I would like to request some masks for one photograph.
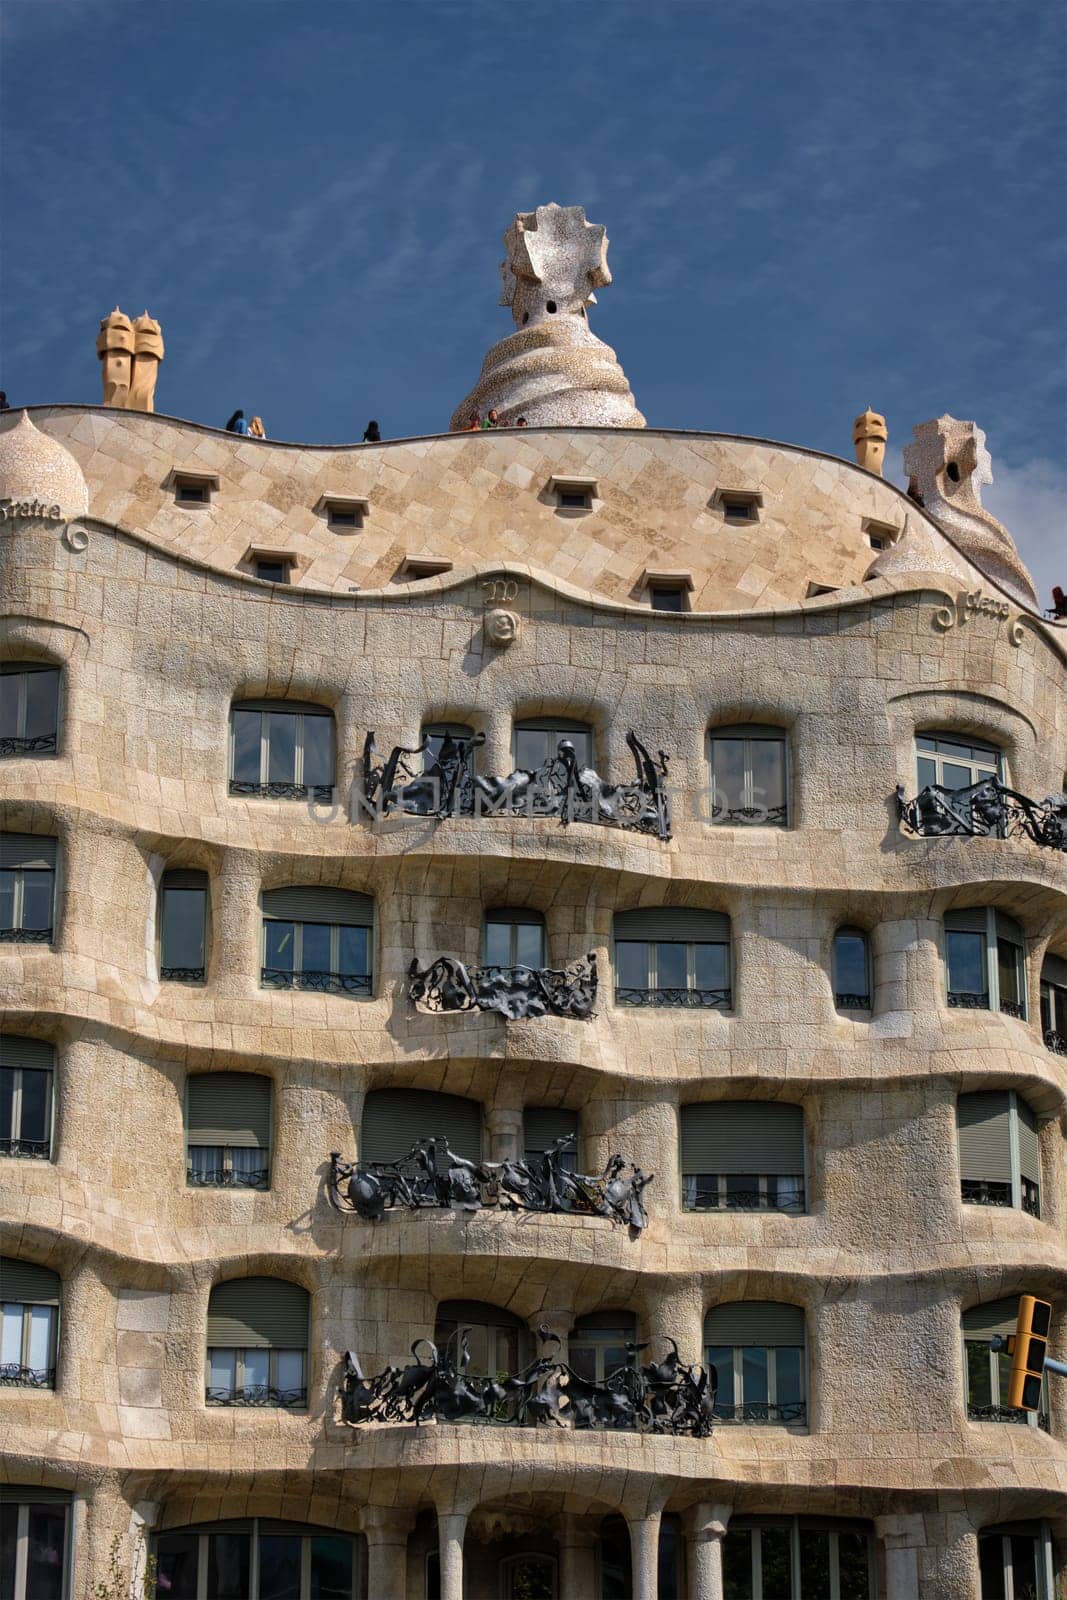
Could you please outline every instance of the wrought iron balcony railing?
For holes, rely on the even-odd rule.
[[[994,777],[964,788],[953,789],[937,784],[925,786],[913,800],[908,800],[902,784],[897,787],[896,794],[899,818],[906,831],[919,836],[996,837],[1007,839],[1029,837],[1036,845],[1060,851],[1067,849],[1067,794],[1051,795],[1039,802],[1003,785]]]
[[[6,736],[0,739],[0,758],[42,753],[54,752],[56,748],[56,734],[54,733],[29,736]]]
[[[269,1187],[269,1169],[265,1167],[240,1171],[228,1168],[198,1169],[192,1168],[187,1171],[187,1182],[189,1186],[205,1188],[249,1188],[261,1190]]]
[[[714,1370],[681,1362],[674,1340],[665,1358],[640,1366],[635,1358],[644,1346],[630,1345],[631,1363],[610,1373],[601,1384],[583,1376],[555,1356],[561,1339],[543,1325],[539,1331],[541,1350],[537,1358],[513,1374],[484,1375],[470,1371],[469,1327],[458,1327],[441,1347],[429,1339],[417,1340],[411,1351],[415,1361],[402,1369],[390,1366],[376,1376],[365,1378],[355,1353],[348,1351],[340,1391],[343,1422],[354,1426],[367,1422],[396,1423],[476,1423],[519,1426],[542,1425],[583,1430],[619,1430],[702,1437],[710,1434],[714,1418],[715,1383]]]
[[[978,1405],[968,1402],[967,1415],[969,1420],[979,1422],[1027,1424],[1031,1413],[1001,1405]],[[1050,1420],[1048,1412],[1037,1412],[1037,1426],[1046,1432],[1050,1431]]]
[[[851,1010],[862,1010],[869,1011],[871,1007],[871,996],[867,993],[835,992],[835,1008],[840,1011]]]
[[[0,943],[23,943],[48,944],[52,942],[53,931],[51,927],[39,929],[20,928],[0,928]]]
[[[292,1409],[305,1409],[307,1404],[307,1388],[280,1389],[271,1385],[255,1385],[234,1389],[219,1387],[207,1387],[205,1393],[205,1403],[212,1406],[235,1407],[262,1407]]]
[[[334,785],[309,785],[277,781],[260,783],[231,779],[229,783],[229,793],[233,796],[268,798],[292,800],[312,800],[316,803],[326,805],[332,802],[334,794]]]
[[[0,1138],[0,1157],[28,1158],[46,1160],[50,1159],[50,1139],[37,1140],[20,1137]]]
[[[1011,1182],[961,1179],[961,1199],[965,1203],[998,1208],[1012,1208],[1012,1186]]]
[[[56,1368],[38,1369],[14,1363],[2,1363],[0,1367],[0,1386],[23,1387],[39,1389],[55,1389]]]
[[[616,987],[615,998],[616,1005],[659,1008],[678,1007],[713,1009],[730,1009],[732,1002],[732,991],[730,987],[720,988],[650,988]]]
[[[581,822],[634,830],[666,840],[671,837],[671,817],[666,785],[668,758],[662,750],[655,759],[631,729],[626,740],[635,764],[635,780],[627,784],[606,783],[593,768],[581,768],[572,740],[560,739],[556,753],[535,771],[516,769],[506,776],[485,776],[475,772],[475,752],[484,742],[484,734],[468,738],[447,734],[434,755],[427,739],[417,748],[394,747],[387,758],[375,748],[373,731],[366,733],[361,776],[355,797],[355,812],[376,819],[395,812],[422,817],[460,817],[523,816],[529,819],[550,818],[565,824]]]
[[[1021,1020],[1025,1020],[1025,1009],[1023,1003],[1001,997],[999,1004],[999,1008],[1001,1012],[1014,1018]]]
[[[728,808],[713,805],[711,812],[711,821],[717,825],[740,826],[771,826],[786,827],[788,823],[788,809],[785,803],[773,807],[753,806],[745,806]]]
[[[699,1189],[684,1194],[684,1209],[688,1211],[722,1210],[727,1211],[772,1211],[802,1214],[806,1209],[805,1189],[801,1183],[785,1194],[757,1188],[721,1191],[717,1189]]]
[[[495,1012],[512,1021],[549,1015],[586,1020],[591,1019],[598,985],[595,952],[563,969],[487,966],[470,968],[456,958],[441,955],[423,970],[415,958],[409,969],[409,996],[419,1010],[430,1013],[482,1011]]]
[[[727,1424],[773,1424],[803,1426],[807,1423],[807,1407],[804,1401],[778,1403],[750,1402],[729,1406],[714,1406],[715,1421]]]
[[[952,1008],[979,1010],[990,1010],[990,998],[988,993],[968,991],[950,991],[948,993],[948,1005]]]
[[[367,995],[372,995],[372,974],[343,974],[311,970],[300,971],[263,967],[261,971],[261,986],[276,989],[295,989],[307,991]]]
[[[202,967],[160,967],[160,980],[189,984],[204,984],[206,977],[206,969]]]
[[[647,1221],[641,1194],[654,1179],[614,1154],[600,1174],[580,1174],[565,1167],[564,1154],[576,1144],[573,1133],[557,1139],[537,1161],[474,1162],[455,1154],[441,1135],[421,1139],[397,1163],[370,1162],[363,1166],[343,1161],[338,1152],[332,1152],[328,1193],[335,1208],[378,1222],[387,1210],[403,1207],[410,1210],[460,1208],[472,1211],[494,1203],[501,1209],[598,1216],[641,1230]]]
[[[1054,1029],[1044,1031],[1043,1040],[1046,1048],[1054,1053],[1067,1056],[1067,1036]]]

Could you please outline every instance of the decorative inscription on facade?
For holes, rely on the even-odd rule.
[[[15,500],[3,497],[0,501],[0,522],[22,519],[29,520],[43,520],[57,522],[62,520],[61,507],[57,504],[49,504],[38,499],[28,500]]]
[[[956,597],[955,606],[947,605],[940,607],[934,612],[933,621],[935,626],[945,632],[974,618],[987,616],[999,621],[1009,621],[1012,612],[1009,603],[983,594],[981,590],[960,593]],[[1021,644],[1024,636],[1021,619],[1017,617],[1008,627],[1008,638],[1015,647]]]

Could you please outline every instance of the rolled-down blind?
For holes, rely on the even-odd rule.
[[[5,832],[0,835],[0,868],[55,868],[58,845],[57,838]]]
[[[164,873],[162,879],[162,889],[181,889],[186,890],[195,889],[206,890],[208,885],[208,875],[204,870],[183,868],[169,870]]]
[[[332,713],[328,708],[316,703],[285,699],[251,699],[234,702],[233,711],[263,711],[284,714],[293,714],[297,713],[316,714],[332,718]]]
[[[579,1130],[579,1116],[577,1112],[563,1108],[545,1107],[526,1107],[523,1113],[523,1133],[525,1150],[533,1152],[543,1152],[557,1139],[570,1135],[577,1137]]]
[[[439,1303],[436,1315],[436,1323],[459,1323],[477,1326],[507,1328],[524,1328],[524,1323],[517,1315],[507,1310],[483,1302],[464,1300],[447,1300]]]
[[[1043,961],[1041,976],[1043,981],[1062,987],[1067,987],[1067,959],[1057,955],[1046,954]]]
[[[1024,946],[1024,936],[1020,924],[1013,918],[997,910],[995,917],[997,936],[1022,947]]]
[[[1041,1169],[1037,1119],[1031,1107],[1021,1098],[1017,1097],[1017,1128],[1020,1168],[1021,1176],[1040,1186],[1041,1178]]]
[[[962,1179],[977,1181],[1011,1182],[1010,1115],[1010,1101],[1007,1091],[989,1091],[960,1095],[957,1106],[960,1170]]]
[[[644,907],[617,912],[614,917],[614,937],[618,940],[653,940],[687,942],[729,943],[730,938],[730,919],[726,914],[697,908],[667,907]]]
[[[402,1159],[418,1139],[444,1135],[454,1153],[472,1161],[481,1160],[482,1108],[478,1102],[455,1096],[412,1089],[384,1089],[370,1092],[365,1100],[359,1158],[363,1162],[388,1162]]]
[[[991,1302],[987,1302],[971,1308],[962,1315],[962,1326],[965,1336],[986,1338],[995,1334],[1006,1335],[1015,1333],[1018,1313],[1018,1297],[1011,1297]]]
[[[361,892],[321,886],[299,885],[262,891],[261,902],[264,915],[275,919],[371,928],[373,924],[374,898]]]
[[[713,1102],[683,1106],[680,1113],[681,1165],[683,1174],[752,1174],[783,1175],[804,1173],[804,1118],[801,1106],[774,1102],[747,1101],[739,1102]]]
[[[987,930],[987,915],[985,907],[974,907],[947,911],[944,916],[944,926],[947,931],[970,932],[985,934]]]
[[[777,726],[751,723],[715,727],[709,730],[709,737],[713,739],[726,738],[734,739],[745,738],[763,739],[784,742],[787,736],[787,730]]]
[[[39,1485],[0,1484],[0,1505],[70,1505],[72,1498],[72,1492]]]
[[[239,1073],[196,1074],[187,1081],[187,1130],[189,1143],[199,1145],[225,1145],[242,1148],[268,1149],[271,1141],[271,1081],[262,1075]]]
[[[547,716],[519,719],[514,722],[515,731],[557,731],[561,733],[591,733],[590,724],[578,720],[548,715]]]
[[[38,1039],[11,1035],[1,1035],[0,1040],[0,1066],[11,1068],[31,1068],[51,1071],[54,1067],[54,1048],[49,1042]]]
[[[705,1345],[740,1346],[803,1346],[805,1338],[805,1316],[802,1308],[784,1303],[751,1301],[731,1303],[718,1306],[709,1311],[705,1319],[704,1330]]]
[[[569,1339],[570,1344],[581,1339],[583,1335],[617,1338],[620,1343],[636,1340],[637,1320],[635,1314],[628,1311],[607,1309],[581,1315],[575,1321]]]
[[[522,908],[499,908],[485,913],[485,923],[512,926],[544,926],[544,917],[540,911]]]
[[[3,1256],[0,1260],[0,1299],[9,1302],[58,1305],[60,1300],[61,1282],[59,1275],[54,1271],[38,1264]]]
[[[207,1321],[207,1343],[209,1347],[306,1349],[308,1337],[309,1296],[303,1288],[286,1280],[267,1278],[242,1278],[219,1284],[211,1292]]]

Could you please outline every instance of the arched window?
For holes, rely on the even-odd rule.
[[[634,1356],[626,1347],[637,1343],[637,1319],[633,1312],[619,1310],[603,1310],[578,1316],[568,1339],[568,1363],[579,1376],[591,1382],[603,1384],[611,1374],[634,1363]]]
[[[309,1297],[304,1288],[280,1278],[254,1277],[230,1280],[215,1286],[210,1295],[207,1323],[206,1404],[226,1406],[272,1406],[303,1410],[307,1402],[307,1368]]]
[[[432,771],[438,763],[442,746],[447,738],[467,744],[473,744],[475,732],[470,725],[450,722],[439,722],[425,725],[421,729],[420,742],[426,746],[423,757],[424,771]],[[471,760],[473,766],[475,753],[472,749]]]
[[[514,723],[512,756],[515,769],[535,771],[557,756],[560,741],[567,740],[573,745],[579,767],[593,767],[593,734],[588,724],[566,718],[550,716],[519,719]]]
[[[470,1371],[473,1375],[500,1377],[513,1375],[526,1358],[529,1342],[525,1325],[516,1315],[500,1308],[476,1301],[450,1300],[438,1304],[433,1340],[441,1351],[448,1345],[454,1358],[460,1345],[460,1330],[466,1330],[465,1336],[470,1355]]]
[[[967,1203],[1020,1209],[1035,1217],[1040,1217],[1041,1168],[1037,1118],[1027,1102],[1011,1090],[974,1092],[960,1096],[957,1105],[958,1138],[962,1201]]]
[[[950,1007],[998,1010],[1016,1018],[1026,1018],[1026,982],[1024,937],[1020,924],[1003,912],[986,907],[946,911],[944,921],[948,1003]]]
[[[1048,1049],[1062,1055],[1067,1055],[1067,959],[1057,955],[1047,954],[1044,959],[1041,974],[1041,1025],[1044,1042]]]
[[[187,1183],[196,1187],[226,1187],[263,1188],[269,1187],[272,1120],[272,1080],[258,1074],[220,1072],[191,1076],[186,1084]]]
[[[918,788],[936,785],[952,790],[963,790],[991,778],[1003,780],[1004,770],[1002,753],[993,745],[972,740],[966,735],[937,731],[916,733],[916,763]]]
[[[61,1293],[61,1280],[56,1272],[38,1264],[10,1257],[1,1257],[0,1263],[0,1385],[42,1389],[55,1387]]]
[[[265,890],[261,897],[263,917],[262,986],[339,993],[367,997],[373,993],[372,953],[374,910],[373,897],[359,892],[315,886],[298,886]]]
[[[231,714],[231,753],[229,790],[231,794],[286,799],[307,799],[328,803],[332,800],[335,772],[333,714],[321,705],[285,700],[248,700],[235,703]]]
[[[699,909],[656,907],[616,912],[614,919],[617,1005],[686,1006],[728,1009],[732,1003],[730,942],[730,920],[725,914]]]
[[[69,1593],[70,1564],[70,1521],[72,1498],[69,1492],[36,1485],[24,1486],[0,1483],[0,1593],[8,1600],[60,1600]]]
[[[499,1592],[503,1600],[557,1600],[557,1563],[553,1557],[535,1553],[528,1553],[509,1557],[503,1560],[499,1565],[500,1587]]]
[[[484,924],[484,961],[486,965],[506,968],[519,967],[542,969],[547,966],[544,918],[540,912],[527,909],[512,909],[502,908],[486,913]]]
[[[354,1600],[359,1595],[360,1543],[354,1535],[333,1529],[265,1519],[242,1519],[167,1530],[153,1535],[152,1548],[156,1561],[156,1600],[195,1600],[198,1595],[229,1597],[233,1600]]]
[[[727,1422],[805,1424],[807,1419],[805,1319],[802,1307],[776,1302],[749,1301],[727,1303],[714,1307],[705,1317],[704,1336],[707,1363],[716,1369],[717,1382],[716,1417]]]
[[[44,1040],[4,1034],[0,1038],[0,1156],[47,1159],[51,1157],[54,1094],[53,1089],[55,1061],[53,1047]]]
[[[774,1101],[710,1101],[680,1107],[680,1138],[683,1206],[689,1210],[771,1210],[801,1212],[805,1211],[805,1146],[803,1107]]]
[[[717,824],[735,826],[787,826],[789,821],[788,744],[786,730],[756,723],[713,728],[708,735],[708,757],[711,792],[711,821]]]
[[[840,1011],[871,1009],[871,977],[869,945],[866,933],[855,926],[845,926],[838,929],[834,935],[833,956],[833,982],[836,1008]]]
[[[732,1517],[723,1544],[723,1573],[726,1593],[736,1600],[872,1600],[876,1593],[875,1543],[870,1525],[841,1519],[770,1516],[756,1518]]]
[[[561,1164],[568,1171],[577,1171],[580,1133],[579,1113],[560,1107],[528,1107],[523,1110],[524,1161],[528,1164],[539,1164],[546,1152],[559,1138],[570,1137],[574,1142],[561,1153]]]
[[[1049,1527],[1042,1522],[1028,1521],[981,1529],[978,1536],[981,1600],[1053,1600],[1054,1590],[1053,1552]]]
[[[0,663],[0,757],[36,756],[54,753],[57,749],[59,721],[60,670],[55,667],[26,662]]]
[[[49,944],[54,938],[55,887],[58,841],[53,837],[5,832],[0,834],[0,942]]]
[[[388,1088],[368,1092],[364,1104],[359,1153],[360,1165],[401,1161],[419,1140],[442,1136],[455,1154],[474,1162],[481,1161],[483,1113],[479,1102],[457,1096],[409,1088]]]
[[[962,1319],[967,1413],[969,1420],[1035,1424],[1048,1431],[1049,1425],[1048,1389],[1047,1377],[1042,1379],[1041,1406],[1037,1413],[1009,1408],[1006,1404],[1011,1358],[1004,1350],[993,1352],[990,1343],[992,1335],[1015,1335],[1018,1315],[1018,1297],[1012,1297],[977,1305],[964,1312]]]
[[[197,869],[173,869],[163,874],[160,885],[160,981],[203,983],[206,977],[207,912],[209,890],[207,873]]]

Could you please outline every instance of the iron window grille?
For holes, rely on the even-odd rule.
[[[849,926],[838,929],[834,936],[833,951],[833,979],[835,1006],[838,1011],[858,1010],[869,1011],[871,1007],[871,969],[868,937],[861,929]]]
[[[230,795],[283,799],[310,799],[327,805],[333,798],[335,766],[332,714],[325,710],[305,708],[287,710],[282,702],[269,709],[260,702],[234,705],[231,720]]]
[[[683,1205],[686,1210],[722,1210],[755,1211],[768,1210],[801,1214],[806,1210],[804,1174],[687,1174],[683,1176]]]
[[[190,1143],[187,1152],[187,1183],[193,1187],[224,1187],[264,1189],[269,1188],[269,1151],[261,1148],[224,1145],[203,1145]]]
[[[0,1490],[0,1505],[5,1525],[0,1567],[0,1589],[6,1600],[37,1600],[41,1597],[65,1596],[69,1591],[69,1544],[70,1496],[49,1488],[35,1487],[19,1488],[5,1484]]]
[[[209,1347],[207,1352],[205,1402],[211,1406],[305,1409],[307,1404],[306,1367],[306,1349],[288,1349]]]
[[[0,868],[0,942],[51,944],[53,937],[53,916],[55,873],[53,868]]]
[[[652,1007],[680,1007],[729,1009],[732,1004],[729,943],[616,939],[615,944],[616,972],[615,1000],[618,1005]]]
[[[58,1308],[53,1305],[4,1300],[0,1308],[0,1385],[44,1389],[55,1389]]]
[[[2,1066],[0,1070],[0,1156],[49,1160],[51,1155],[52,1105],[53,1097],[53,1071],[45,1068],[15,1067]]]
[[[0,757],[50,754],[56,752],[58,739],[60,672],[58,668],[25,663],[0,663]]]
[[[263,917],[263,962],[261,980],[263,987],[370,997],[372,993],[371,930],[365,927],[309,922],[286,921]]]
[[[788,827],[789,821],[788,740],[782,728],[744,725],[712,729],[708,736],[708,756],[710,783],[710,821],[715,825]]]
[[[947,913],[945,919],[945,948],[947,983],[947,1003],[952,1009],[994,1010],[1021,1020],[1026,1018],[1026,966],[1022,932],[1014,921],[990,907],[966,912]]]

